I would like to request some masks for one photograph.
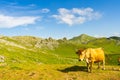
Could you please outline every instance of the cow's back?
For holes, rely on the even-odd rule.
[[[98,48],[94,49],[90,48],[92,49],[88,51],[90,51],[90,57],[96,62],[97,62],[101,61],[105,59],[104,54],[104,52],[102,48]]]

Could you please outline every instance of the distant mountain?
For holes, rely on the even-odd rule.
[[[90,36],[86,34],[81,34],[80,36],[74,37],[68,41],[72,41],[78,43],[87,43],[88,41],[96,39],[95,37]]]
[[[120,40],[120,37],[114,36],[108,38],[111,39]]]

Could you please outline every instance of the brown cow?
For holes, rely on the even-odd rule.
[[[87,66],[88,72],[92,72],[92,67],[94,62],[98,62],[98,68],[100,68],[100,62],[104,63],[103,64],[103,69],[105,69],[105,59],[104,52],[102,48],[98,48],[94,49],[92,48],[88,48],[83,50],[81,49],[80,49],[75,53],[78,54],[79,58],[79,61],[81,61],[85,60],[87,64]]]

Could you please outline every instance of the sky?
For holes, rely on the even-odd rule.
[[[0,35],[11,36],[34,36],[44,38],[53,37],[51,38],[59,39],[65,37],[69,39],[73,37],[78,36],[82,34],[86,34],[97,37],[101,37],[120,36],[120,0],[0,0]]]

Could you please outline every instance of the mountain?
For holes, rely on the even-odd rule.
[[[16,36],[12,37],[4,36],[0,36],[0,55],[5,57],[5,63],[7,63],[7,65],[14,66],[19,66],[31,64],[48,64],[52,63],[56,64],[65,63],[74,63],[75,61],[71,58],[67,58],[64,56],[60,56],[62,55],[58,53],[60,52],[56,52],[55,50],[60,48],[59,43],[57,40],[51,38],[45,39],[35,37],[31,36]]]
[[[32,36],[16,36],[12,37],[4,36],[0,36],[0,55],[4,56],[5,58],[5,63],[12,67],[13,66],[21,66],[30,64],[74,64],[79,63],[77,60],[77,55],[75,54],[76,50],[76,49],[84,47],[86,48],[89,47],[97,48],[95,47],[102,47],[104,50],[108,61],[105,63],[110,64],[115,64],[117,63],[116,59],[120,54],[119,52],[120,46],[118,39],[116,41],[116,37],[115,39],[103,38],[97,38],[84,34],[81,35],[68,40],[66,38],[58,40],[56,40],[50,37],[46,39],[36,37]],[[113,63],[111,63],[111,61],[116,61]]]
[[[120,40],[120,37],[114,36],[108,38],[111,39]]]
[[[84,34],[79,35],[81,36],[74,37],[71,39],[69,40],[76,43],[87,43],[87,42],[95,39],[97,38]]]

